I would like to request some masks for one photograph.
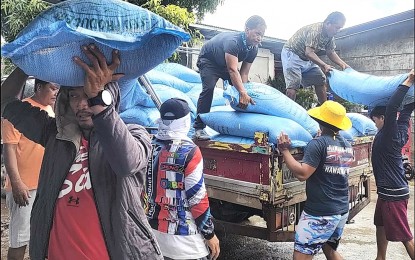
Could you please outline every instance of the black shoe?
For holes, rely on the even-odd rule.
[[[193,137],[194,138],[198,140],[210,140],[210,136],[206,133],[204,129],[196,129],[194,134]]]

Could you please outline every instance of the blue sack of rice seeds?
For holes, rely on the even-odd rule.
[[[110,63],[112,49],[119,49],[121,62],[116,73],[124,73],[126,79],[137,78],[162,62],[171,55],[182,42],[190,40],[190,35],[178,27],[172,24],[163,18],[147,10],[127,2],[115,0],[68,0],[52,6],[40,14],[22,30],[13,42],[6,44],[2,47],[2,56],[10,59],[27,74],[43,80],[55,82],[65,86],[83,86],[85,72],[77,65],[72,60],[74,56],[78,56],[87,63],[90,62],[81,50],[81,46],[93,43],[101,50]]]
[[[369,118],[361,114],[357,113],[347,113],[346,115],[348,116],[352,123],[353,128],[357,130],[360,134],[361,135],[356,135],[354,136],[358,136],[375,135],[377,132],[377,128],[375,123]]]
[[[145,107],[138,105],[135,106],[130,108],[120,113],[120,116],[123,121],[128,124],[137,124],[141,125],[145,127],[157,127],[157,121],[160,117],[160,114],[157,108],[154,107],[152,108]]]
[[[181,92],[185,93],[191,90],[192,86],[188,83],[176,77],[171,75],[164,72],[158,71],[154,69],[146,73],[146,75],[150,82],[154,84],[161,84],[166,85],[181,91]]]
[[[394,76],[376,76],[358,72],[350,68],[348,68],[343,71],[333,69],[328,76],[328,81],[333,92],[342,98],[348,101],[359,104],[366,105],[370,107],[381,106],[379,105],[386,106],[389,99],[393,94],[399,85],[404,82],[408,75],[408,73]],[[412,85],[404,99],[403,104],[408,104],[414,101],[414,85]]]
[[[277,144],[277,139],[281,132],[288,134],[292,143],[292,147],[304,147],[313,137],[302,126],[290,119],[268,115],[252,113],[246,113],[235,111],[217,111],[203,114],[199,114],[202,120],[209,127],[222,134],[231,135],[249,138],[253,138],[256,132],[263,132],[268,134],[270,143]]]
[[[164,72],[171,75],[176,77],[186,82],[191,83],[202,83],[201,79],[200,74],[193,70],[183,65],[176,63],[163,63],[154,68],[154,69],[158,71]]]
[[[255,105],[250,105],[244,110],[238,107],[239,101],[239,93],[234,86],[232,86],[225,82],[225,88],[223,96],[229,100],[230,104],[235,110],[243,112],[256,113],[271,115],[278,117],[290,119],[299,124],[313,136],[315,136],[319,129],[319,124],[309,116],[304,108],[276,89],[264,84],[252,82],[244,83],[245,89],[250,97],[255,101]]]

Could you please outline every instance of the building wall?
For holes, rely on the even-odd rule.
[[[357,71],[373,75],[386,76],[391,76],[403,73],[407,73],[414,65],[414,21],[412,16],[412,19],[408,19],[361,31],[343,35],[336,39],[337,51],[340,57],[353,68]]]
[[[259,48],[258,54],[251,67],[249,75],[249,81],[256,82],[265,83],[268,77],[274,78],[274,54],[268,49],[263,48]],[[187,51],[181,53],[182,64],[196,71],[198,71],[197,65],[196,65],[201,46],[197,46]],[[219,79],[217,86],[222,87],[223,82]],[[239,63],[239,68],[242,63],[243,62]]]

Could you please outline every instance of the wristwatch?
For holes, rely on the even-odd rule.
[[[96,97],[90,98],[87,100],[88,104],[89,108],[90,107],[97,105],[108,106],[112,104],[113,98],[111,93],[107,90],[101,90]]]

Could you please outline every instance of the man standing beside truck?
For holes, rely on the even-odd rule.
[[[253,15],[245,22],[245,32],[224,32],[217,35],[205,43],[202,48],[198,58],[197,65],[200,71],[202,83],[202,91],[199,97],[197,105],[197,114],[209,113],[213,97],[215,85],[220,78],[224,80],[230,80],[232,85],[239,91],[239,105],[243,110],[250,104],[256,104],[253,100],[247,93],[242,83],[248,82],[248,75],[252,64],[258,53],[258,46],[261,42],[264,36],[266,25],[265,21],[261,16]],[[194,123],[195,133],[194,137],[200,140],[206,140],[210,139],[209,135],[203,130],[206,126],[198,116]],[[238,62],[242,62],[241,68],[238,69]]]
[[[16,129],[6,118],[2,122],[2,137],[4,144],[4,164],[7,171],[5,190],[6,188],[6,204],[10,213],[9,238],[10,245],[7,258],[11,260],[23,260],[27,246],[30,239],[30,215],[35,198],[41,165],[44,152],[44,147],[30,140]],[[33,106],[47,112],[49,116],[54,117],[53,108],[59,88],[57,84],[43,81],[39,79],[35,79],[34,92],[33,96],[21,100],[29,103]]]
[[[289,150],[291,142],[287,134],[281,133],[278,139],[278,149],[282,154],[287,166],[294,176],[301,181],[306,181],[306,191],[307,199],[296,229],[293,260],[310,259],[322,248],[327,259],[341,259],[340,254],[336,251],[346,222],[348,218],[349,204],[349,192],[348,177],[350,166],[354,159],[352,146],[339,134],[339,130],[347,130],[353,125],[346,115],[346,110],[342,105],[334,101],[326,101],[321,106],[309,110],[308,114],[320,124],[321,136],[310,141],[305,148],[302,162],[297,161],[291,154]]]
[[[210,259],[214,260],[218,258],[220,251],[219,241],[214,232],[214,226],[210,212],[209,201],[204,181],[203,168],[203,158],[200,150],[187,135],[191,127],[190,109],[188,104],[184,99],[172,98],[165,101],[160,107],[160,115],[158,131],[153,140],[153,155],[150,159],[147,174],[145,202],[147,217],[162,251],[165,260],[180,259],[194,259],[205,260]],[[210,255],[206,244],[211,251]]]
[[[320,104],[327,100],[326,87],[326,74],[333,68],[318,57],[321,52],[325,52],[328,58],[333,62],[340,66],[343,70],[349,67],[335,52],[335,47],[334,37],[340,29],[344,27],[346,19],[344,15],[340,12],[333,12],[326,18],[324,22],[316,23],[302,27],[285,43],[281,53],[281,59],[283,68],[283,72],[286,84],[286,95],[294,101],[296,98],[296,93],[302,84],[304,87],[313,85]]]
[[[399,241],[403,243],[411,259],[414,259],[414,241],[408,221],[407,210],[408,200],[410,195],[408,183],[405,177],[401,152],[403,147],[407,142],[409,137],[408,132],[410,116],[414,109],[414,102],[408,104],[401,110],[397,119],[398,110],[405,96],[409,89],[414,83],[414,71],[413,68],[408,77],[397,89],[388,102],[387,106],[378,106],[373,109],[370,114],[371,119],[375,122],[378,132],[375,137],[372,150],[372,160],[373,170],[376,182],[378,197],[374,217],[374,223],[376,227],[377,253],[376,260],[382,260],[386,259],[386,254],[388,241]]]

